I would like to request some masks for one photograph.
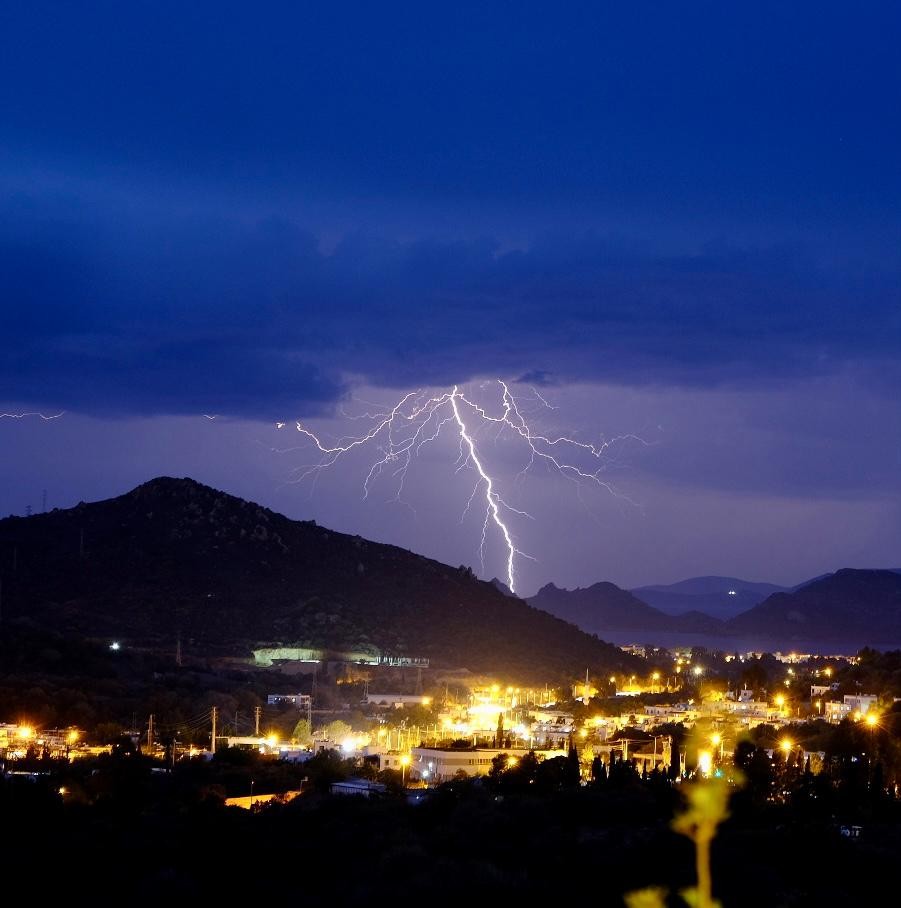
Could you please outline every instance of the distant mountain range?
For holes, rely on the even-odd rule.
[[[669,615],[678,615],[692,611],[699,611],[719,619],[726,620],[752,608],[774,593],[784,592],[787,588],[768,583],[751,582],[731,577],[707,576],[694,578],[668,585],[654,585],[633,589],[632,593],[639,599]]]
[[[873,642],[901,644],[901,574],[896,570],[869,570],[843,569],[791,592],[774,594],[752,609],[728,622],[729,632],[739,634],[766,634],[790,639],[797,638],[836,641],[847,639],[867,638]]]
[[[540,589],[537,594],[527,600],[532,605],[573,623],[592,633],[599,633],[600,627],[608,631],[618,630],[638,630],[646,632],[718,633],[722,623],[710,616],[693,611],[677,616],[669,615],[638,599],[634,594],[608,582],[599,582],[589,587],[572,590],[561,589],[550,583]]]
[[[766,596],[761,589],[771,585],[746,583],[732,578],[700,578],[673,585],[683,592],[672,592],[672,587],[650,588],[628,592],[610,583],[598,583],[584,589],[565,590],[548,583],[528,602],[598,634],[626,631],[644,635],[653,643],[653,634],[691,633],[722,637],[739,636],[781,640],[788,646],[794,640],[832,642],[869,640],[873,644],[901,644],[901,573],[897,570],[865,570],[843,569],[789,590],[779,589]],[[670,603],[679,595],[681,603],[691,603],[709,596],[719,596],[724,581],[731,585],[725,590],[734,589],[738,600],[743,582],[746,595],[759,597],[757,604],[742,612],[724,619],[694,610],[676,614],[668,614],[638,597],[637,593],[662,592]]]
[[[309,522],[297,521],[188,479],[158,478],[116,498],[39,515],[0,519],[0,580],[2,584],[2,620],[19,623],[173,653],[178,638],[186,655],[249,655],[253,647],[306,646],[344,651],[368,651],[429,658],[433,664],[539,682],[590,670],[602,672],[634,665],[633,659],[616,648],[475,578],[469,569],[454,568],[398,548],[339,533]]]

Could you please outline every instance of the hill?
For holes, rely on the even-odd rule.
[[[38,515],[0,519],[0,576],[3,586],[3,617],[70,634],[127,641],[132,645],[173,653],[178,638],[186,654],[247,656],[254,647],[303,646],[430,658],[433,665],[456,666],[526,680],[568,675],[587,666],[602,671],[632,663],[614,647],[475,578],[469,569],[456,569],[398,548],[331,531],[312,522],[297,521],[188,479],[157,478],[117,498]]]
[[[743,635],[762,634],[790,639],[794,637],[827,641],[865,638],[873,644],[898,644],[901,640],[901,574],[890,570],[867,570],[843,569],[814,581],[794,591],[774,594],[758,605],[727,623],[728,632]]]
[[[695,633],[715,633],[722,630],[722,623],[709,616],[694,612],[678,616],[667,615],[610,582],[598,582],[589,587],[572,590],[561,589],[550,583],[539,590],[537,594],[528,600],[530,604],[575,624],[587,631],[600,634],[614,630],[634,631],[638,633],[666,632]]]
[[[678,615],[693,611],[699,611],[723,620],[733,617],[755,606],[771,595],[787,589],[774,584],[748,581],[733,577],[706,576],[692,578],[668,585],[653,585],[636,588],[631,591],[636,597],[667,614]]]

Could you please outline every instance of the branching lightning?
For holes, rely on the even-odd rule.
[[[55,414],[46,414],[35,411],[30,412],[10,413],[0,413],[0,419],[14,419],[39,418],[46,421],[57,419],[64,415],[65,410]]]
[[[485,546],[493,526],[506,550],[506,576],[509,589],[516,592],[516,559],[532,557],[518,548],[510,524],[518,517],[532,519],[530,514],[507,503],[498,490],[498,478],[487,469],[477,436],[479,430],[494,429],[495,440],[506,432],[523,443],[527,461],[514,480],[520,482],[539,463],[578,485],[591,484],[624,499],[603,476],[610,464],[612,447],[628,439],[647,444],[636,435],[624,435],[593,445],[568,436],[547,436],[533,430],[526,417],[524,399],[515,397],[506,382],[497,380],[500,396],[498,412],[493,413],[457,387],[434,396],[422,391],[408,392],[390,408],[374,410],[355,416],[341,412],[348,419],[369,421],[368,431],[329,442],[300,422],[295,423],[296,429],[319,453],[319,461],[297,470],[296,483],[317,475],[354,451],[373,449],[375,456],[362,485],[363,497],[367,498],[375,481],[388,471],[396,482],[394,500],[400,502],[410,464],[423,446],[435,441],[446,427],[452,425],[460,446],[456,472],[471,469],[476,473],[476,483],[462,513],[464,518],[477,498],[485,503],[479,552],[484,572]],[[541,394],[532,389],[531,403],[554,410]],[[287,423],[277,422],[276,429],[283,429]]]

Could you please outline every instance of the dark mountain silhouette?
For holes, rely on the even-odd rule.
[[[774,593],[786,591],[787,588],[768,583],[746,581],[738,578],[714,576],[692,578],[668,585],[653,585],[636,588],[631,591],[636,597],[669,615],[678,615],[693,611],[699,611],[723,620],[733,617],[753,607]]]
[[[794,592],[804,588],[815,582],[834,576],[834,572],[828,572],[806,580],[787,589],[786,592]],[[885,570],[887,570],[893,573],[901,574],[901,568],[890,568]]]
[[[293,645],[427,657],[436,665],[456,666],[539,681],[589,666],[598,670],[631,664],[630,658],[614,647],[475,578],[469,568],[456,569],[396,547],[375,543],[287,517],[188,479],[157,478],[117,498],[25,518],[0,519],[0,576],[3,586],[3,618],[94,638],[121,639],[133,645],[172,652],[179,637],[186,655],[248,655],[254,647]]]
[[[572,590],[561,589],[550,583],[539,590],[537,594],[528,600],[529,604],[576,624],[588,632],[600,634],[609,631],[634,631],[638,633],[652,632],[715,633],[722,631],[722,623],[708,615],[692,612],[678,616],[668,615],[642,601],[630,592],[608,582],[598,582],[589,587]]]
[[[864,639],[873,644],[896,644],[901,642],[901,574],[890,570],[867,570],[843,569],[809,583],[796,591],[774,594],[747,612],[729,621],[726,626],[729,633],[748,635],[757,634],[789,640],[793,637],[826,641],[857,640]]]

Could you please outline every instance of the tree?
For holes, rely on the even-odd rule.
[[[304,718],[299,720],[296,724],[292,734],[292,739],[306,748],[312,743],[313,739],[311,725],[307,719]]]

